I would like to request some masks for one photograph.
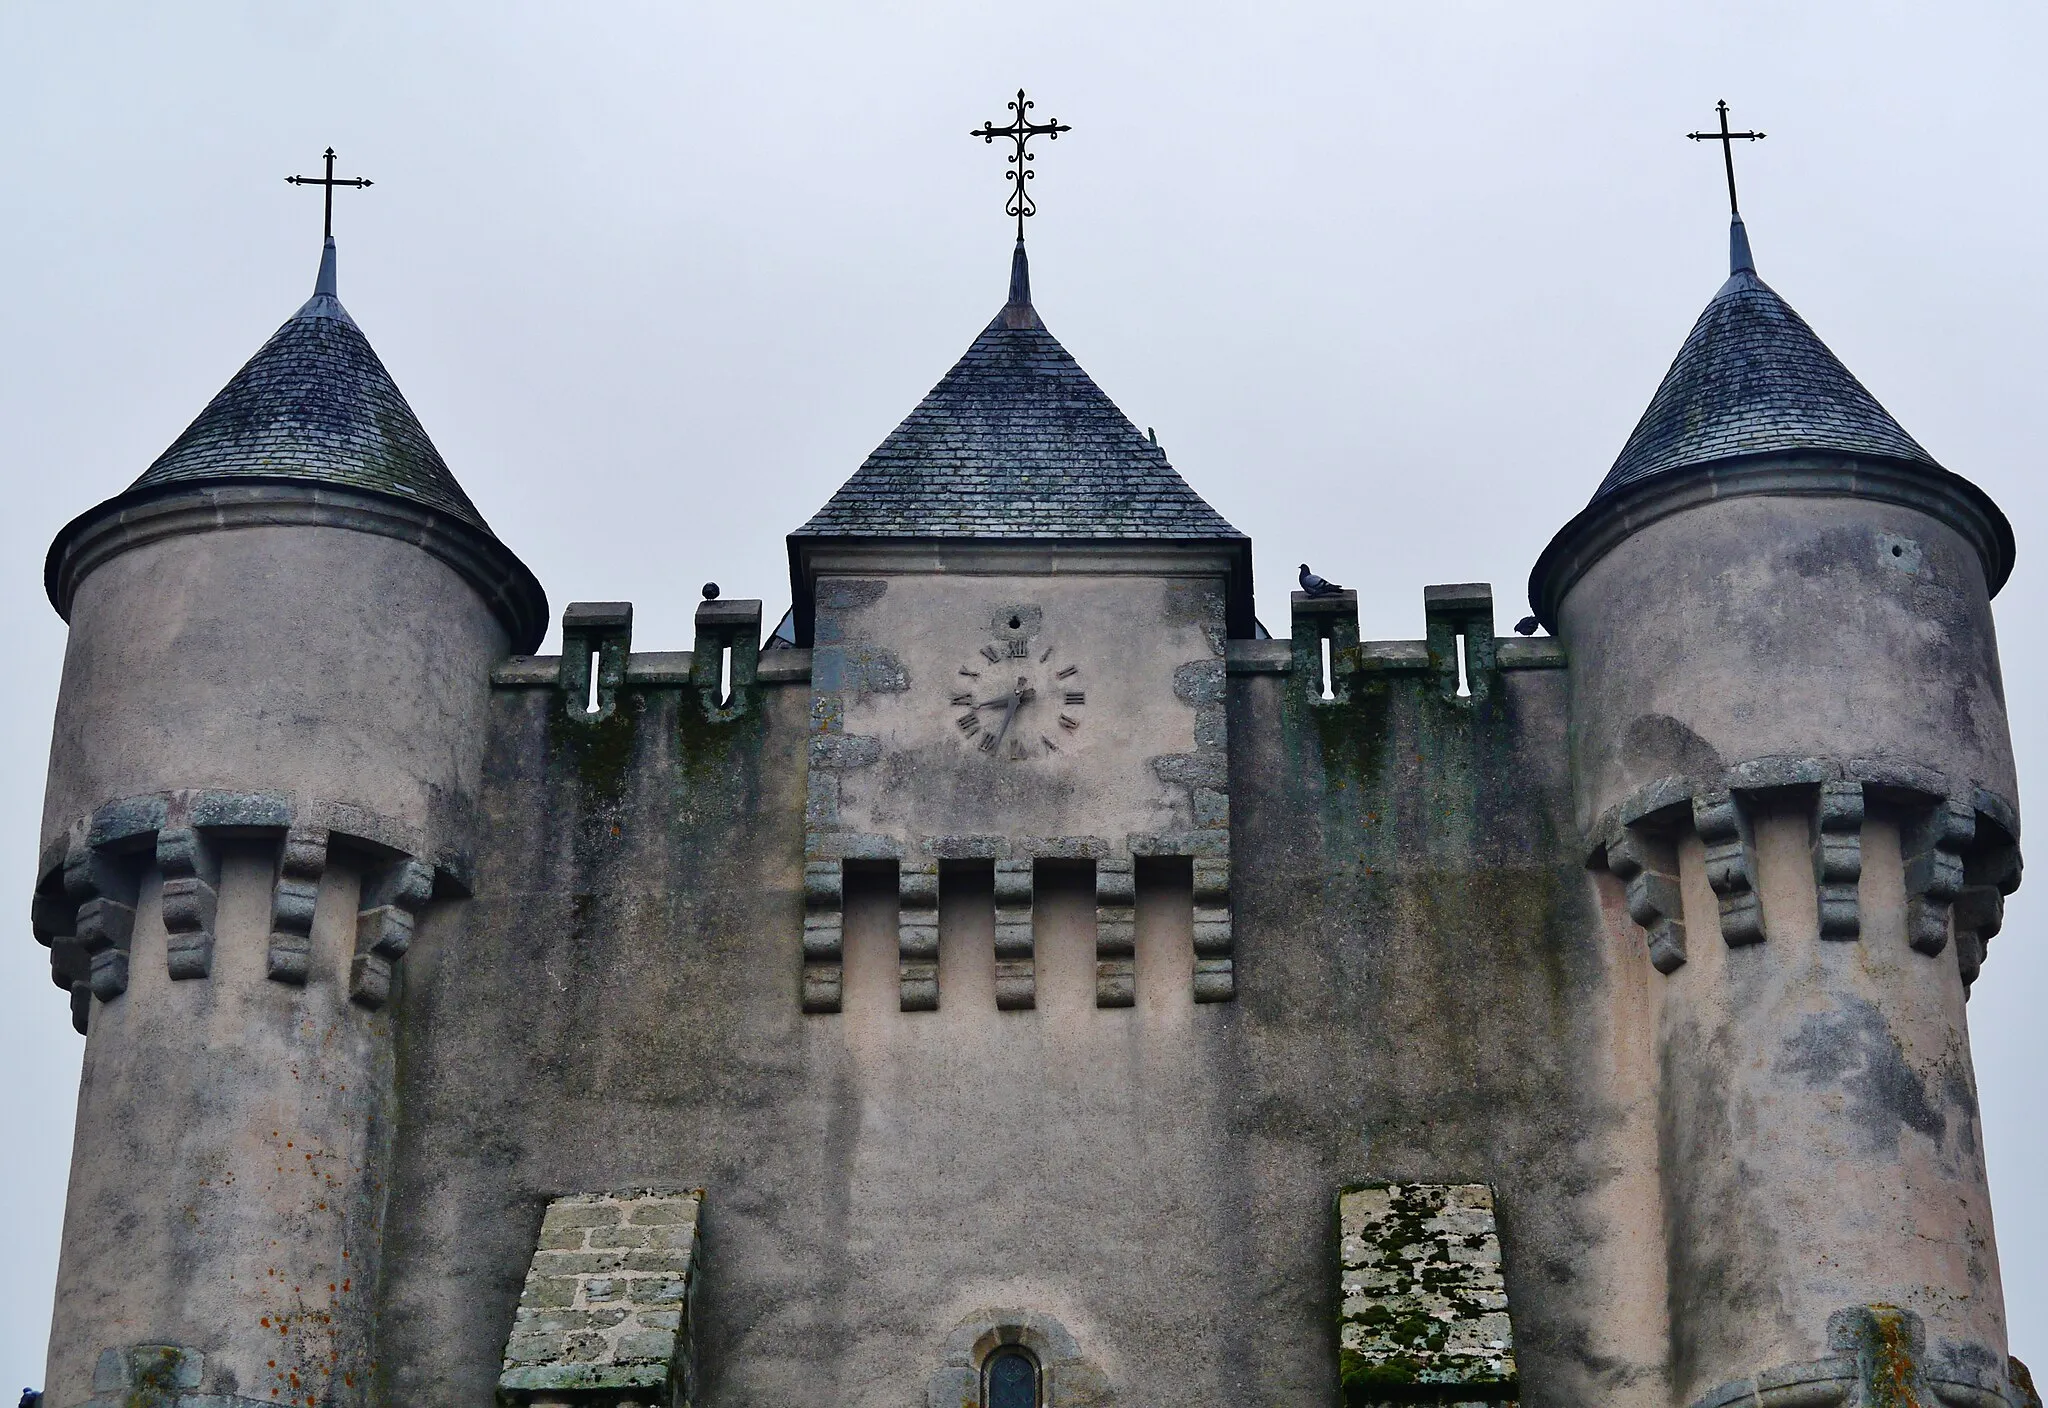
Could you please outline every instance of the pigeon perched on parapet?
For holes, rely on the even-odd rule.
[[[40,1391],[24,1388],[17,1408],[39,1408],[43,1401],[43,1395]]]
[[[1299,569],[1299,581],[1302,589],[1309,597],[1326,597],[1336,595],[1346,590],[1341,585],[1327,580],[1313,573],[1307,563],[1302,563]]]
[[[1513,628],[1517,634],[1524,636],[1532,636],[1538,628],[1540,623],[1534,615],[1522,617]]]

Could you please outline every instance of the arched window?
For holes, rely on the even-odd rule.
[[[983,1371],[985,1408],[1040,1408],[1041,1400],[1039,1364],[1027,1349],[1011,1345],[999,1348],[986,1360]]]

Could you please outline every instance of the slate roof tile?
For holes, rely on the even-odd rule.
[[[1157,446],[1138,430],[1045,327],[1031,308],[1021,245],[1014,259],[1012,300],[977,338],[960,360],[795,537],[896,537],[1068,539],[1240,539],[1242,535],[1188,486]]]
[[[1741,455],[1798,450],[1827,450],[1915,462],[1939,471],[1939,464],[1891,417],[1790,306],[1755,274],[1739,222],[1733,233],[1735,270],[1702,313],[1593,501],[1648,478]]]
[[[130,486],[129,493],[182,483],[229,483],[243,479],[286,480],[351,488],[402,498],[449,515],[487,534],[490,530],[453,476],[367,340],[333,294],[333,248],[329,242],[315,294],[258,351],[167,450]]]

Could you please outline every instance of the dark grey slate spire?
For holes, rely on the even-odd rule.
[[[1731,275],[1703,312],[1593,501],[1644,479],[1741,456],[1789,451],[1829,451],[1911,462],[1938,470],[1940,466],[1893,419],[1800,318],[1756,273],[1745,229],[1738,215],[1730,226]]]
[[[326,239],[314,294],[245,365],[181,435],[126,492],[133,494],[172,485],[278,481],[343,487],[405,499],[450,516],[488,534],[488,528],[447,467],[373,349],[336,297],[334,240]]]
[[[1158,447],[1134,426],[1048,331],[1032,306],[1026,257],[1021,239],[1013,252],[1009,300],[964,355],[819,512],[792,535],[792,539],[835,537],[1146,540],[1243,539],[1239,533],[1186,484]]]

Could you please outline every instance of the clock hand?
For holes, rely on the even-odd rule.
[[[1021,676],[1009,699],[1004,719],[996,735],[995,747],[999,748],[1017,712],[1019,705],[1032,693]]]

